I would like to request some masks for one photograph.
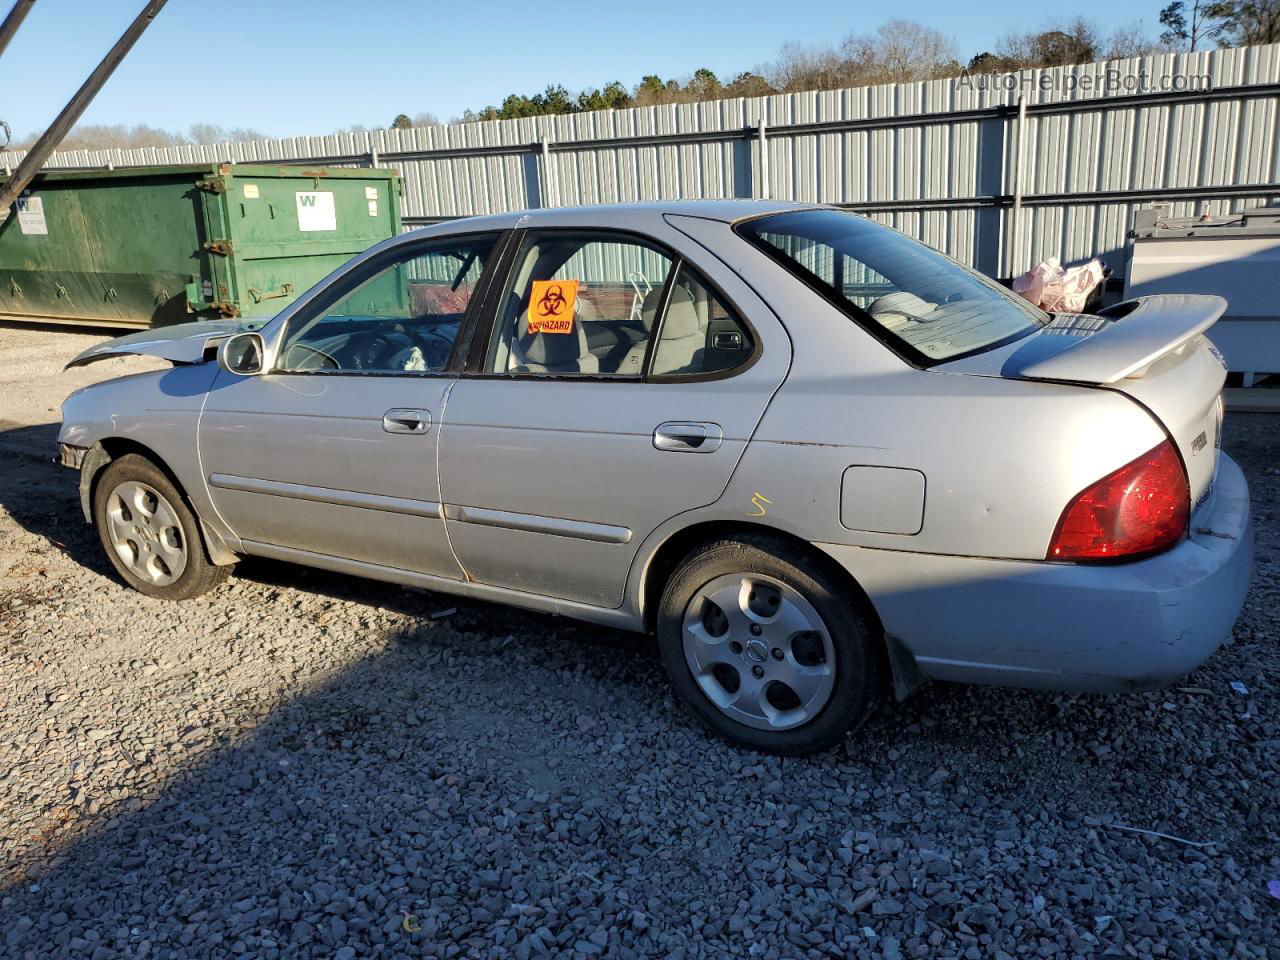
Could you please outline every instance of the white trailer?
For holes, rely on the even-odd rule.
[[[1230,371],[1243,374],[1244,386],[1251,386],[1257,375],[1280,373],[1280,207],[1260,208],[1229,217],[1209,218],[1169,218],[1160,206],[1136,212],[1125,298],[1166,293],[1216,294],[1228,300],[1227,312],[1211,331],[1211,339],[1225,357]]]

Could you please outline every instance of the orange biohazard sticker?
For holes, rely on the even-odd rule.
[[[579,280],[543,280],[533,282],[528,311],[528,333],[565,334],[572,332]]]

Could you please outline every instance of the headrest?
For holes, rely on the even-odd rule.
[[[551,368],[575,365],[581,356],[586,353],[584,335],[581,328],[581,316],[577,310],[573,330],[569,333],[530,333],[528,327],[528,313],[526,309],[520,315],[518,326],[518,344],[526,362]]]
[[[673,289],[664,322],[662,334],[663,339],[681,339],[704,334],[698,316],[691,294],[686,288],[678,285]]]
[[[908,291],[897,291],[878,298],[868,307],[868,314],[884,326],[889,327],[900,326],[915,317],[925,317],[936,309],[935,305]]]
[[[649,291],[642,300],[641,309],[641,317],[646,332],[652,332],[656,315],[661,302],[664,287],[658,286]]]

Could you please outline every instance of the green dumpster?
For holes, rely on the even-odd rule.
[[[82,172],[41,173],[0,226],[0,319],[142,327],[213,317],[269,317],[349,258],[401,230],[401,182],[395,171],[244,164],[204,164]]]

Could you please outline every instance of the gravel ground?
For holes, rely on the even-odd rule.
[[[0,954],[10,957],[714,957],[1280,956],[1280,904],[1266,889],[1280,874],[1280,586],[1280,416],[1230,416],[1225,444],[1249,474],[1257,514],[1258,574],[1233,640],[1184,683],[1160,693],[1107,698],[930,684],[904,704],[888,706],[839,750],[818,758],[781,760],[744,753],[709,738],[673,701],[650,641],[523,612],[264,562],[247,562],[215,593],[178,606],[148,599],[119,585],[79,515],[73,474],[46,462],[57,403],[70,385],[119,370],[53,374],[90,337],[0,329],[0,852]],[[1193,843],[1123,831],[1122,826],[1163,832]]]

